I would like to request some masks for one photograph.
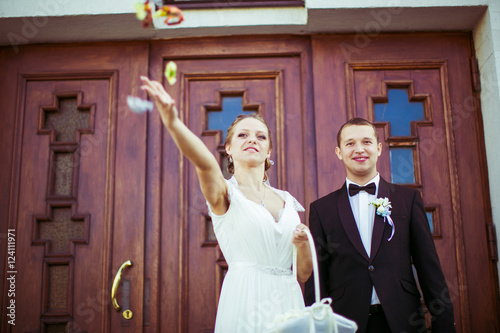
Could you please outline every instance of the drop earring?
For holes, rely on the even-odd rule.
[[[229,163],[233,163],[233,159],[232,159],[231,155],[228,155],[228,161]]]

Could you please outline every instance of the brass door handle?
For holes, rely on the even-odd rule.
[[[132,261],[128,260],[122,264],[119,269],[115,276],[112,287],[111,296],[113,305],[116,310],[116,311],[120,311],[120,307],[117,302],[116,299],[116,292],[120,283],[122,273],[123,269],[129,266],[132,266]]]

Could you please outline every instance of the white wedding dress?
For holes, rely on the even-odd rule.
[[[228,271],[224,279],[219,301],[215,329],[215,333],[261,333],[267,325],[278,315],[295,308],[305,308],[300,286],[291,271],[293,246],[292,241],[293,232],[301,221],[297,212],[305,209],[287,192],[271,188],[284,200],[285,205],[279,216],[279,221],[275,221],[274,217],[265,207],[245,198],[239,189],[237,180],[233,177],[227,181],[230,204],[227,212],[220,216],[216,215],[209,209],[218,243],[228,264]]]

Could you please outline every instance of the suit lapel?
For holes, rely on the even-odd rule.
[[[340,189],[338,202],[338,210],[341,222],[344,229],[349,239],[358,252],[367,260],[369,259],[366,250],[365,250],[353,215],[348,196],[346,184],[344,183],[343,187]]]
[[[384,218],[375,212],[374,224],[372,236],[371,252],[370,261],[372,261],[375,257],[381,243],[383,239],[384,231],[386,226],[386,222],[384,222]],[[389,185],[384,179],[380,178],[378,191],[377,198],[382,198],[387,197],[390,201],[389,190]]]

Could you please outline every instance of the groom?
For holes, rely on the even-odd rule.
[[[335,312],[357,322],[360,333],[375,333],[425,332],[425,321],[422,314],[420,293],[415,280],[412,265],[416,268],[419,282],[426,305],[432,315],[432,332],[455,332],[453,309],[445,279],[438,258],[421,197],[417,190],[388,183],[378,175],[376,164],[382,149],[376,128],[369,122],[360,118],[353,118],[343,125],[337,135],[336,155],[344,163],[347,173],[346,183],[339,189],[313,202],[310,206],[309,226],[317,246],[320,277],[321,297],[330,297],[333,301],[332,305]],[[315,302],[312,277],[306,284],[306,304]],[[372,203],[378,198],[388,198],[390,205],[378,209]]]

